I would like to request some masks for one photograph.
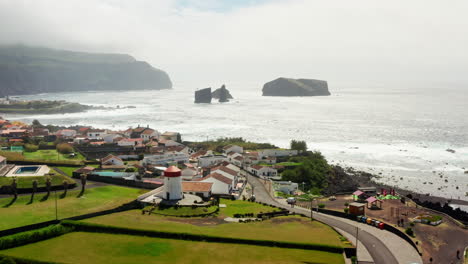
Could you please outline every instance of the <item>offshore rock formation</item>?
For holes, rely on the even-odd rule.
[[[211,103],[212,97],[211,88],[205,88],[203,89],[202,89],[195,91],[195,103]]]
[[[146,62],[136,60],[131,56],[123,54],[105,54],[78,52],[25,46],[21,45],[0,45],[0,97],[11,95],[32,94],[56,92],[70,92],[96,90],[130,90],[147,89],[156,90],[172,88],[172,83],[168,75],[163,71],[156,69]]]
[[[219,102],[227,102],[230,100],[228,99],[233,99],[232,95],[230,94],[229,90],[227,90],[224,84],[221,87],[212,92],[212,98],[219,99]]]
[[[276,79],[267,83],[263,86],[263,96],[327,96],[331,94],[328,89],[328,85],[326,81],[310,79],[301,79],[281,78]]]

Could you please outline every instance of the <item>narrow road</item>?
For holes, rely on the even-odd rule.
[[[388,264],[398,264],[398,261],[392,253],[382,241],[373,235],[363,230],[359,230],[359,240],[368,250],[375,263]],[[310,210],[296,207],[292,208],[286,205],[278,203],[275,199],[273,199],[259,179],[251,175],[247,175],[247,179],[248,181],[254,189],[256,200],[262,202],[281,207],[290,211],[303,214],[310,215]],[[326,224],[343,230],[355,236],[357,228],[354,226],[338,219],[327,215],[314,213],[314,218]]]

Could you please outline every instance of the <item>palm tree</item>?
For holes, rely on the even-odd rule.
[[[87,179],[87,175],[86,174],[82,174],[80,175],[82,187],[81,192],[81,194],[84,194],[86,183]]]
[[[11,186],[12,192],[14,196],[14,200],[18,199],[17,198],[17,180],[15,176],[12,180],[12,182]]]
[[[47,197],[49,197],[51,188],[51,181],[50,177],[46,177],[46,183]]]
[[[68,187],[68,181],[64,180],[63,183],[64,190],[63,197],[65,197],[67,193]]]
[[[38,184],[37,180],[33,180],[32,183],[32,188],[31,199],[31,203],[33,202],[35,193],[36,193]]]

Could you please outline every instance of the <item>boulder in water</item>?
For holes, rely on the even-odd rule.
[[[227,90],[224,84],[221,87],[212,92],[212,98],[219,99],[219,102],[227,102],[230,100],[228,99],[233,99],[232,95],[230,94],[229,90]]]
[[[211,103],[212,98],[211,89],[212,88],[206,88],[202,89],[195,91],[195,103]]]

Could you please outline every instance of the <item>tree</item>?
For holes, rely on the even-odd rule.
[[[36,145],[32,144],[25,144],[25,146],[24,147],[26,152],[35,152],[40,148]]]
[[[52,185],[50,177],[46,177],[46,183],[47,197],[50,195],[51,185]]]
[[[56,148],[59,153],[65,154],[69,154],[69,153],[73,152],[73,148],[70,144],[66,143],[59,143],[61,144],[57,144]]]
[[[307,143],[305,141],[291,140],[290,145],[290,149],[295,150],[296,150],[300,153],[303,153],[307,151]]]
[[[67,193],[68,187],[68,181],[64,180],[63,183],[64,190],[63,197],[65,197]]]
[[[33,202],[35,193],[37,192],[38,183],[37,180],[33,180],[32,183],[32,189],[31,198],[31,202]]]
[[[85,174],[81,174],[80,177],[82,186],[81,193],[82,194],[84,194],[85,190],[85,188],[87,180],[87,175]]]
[[[18,193],[17,192],[17,180],[15,176],[12,180],[12,182],[11,186],[12,192],[14,196],[14,200],[18,199],[17,198]]]
[[[38,120],[34,119],[32,123],[32,127],[35,128],[42,128],[44,127]]]

